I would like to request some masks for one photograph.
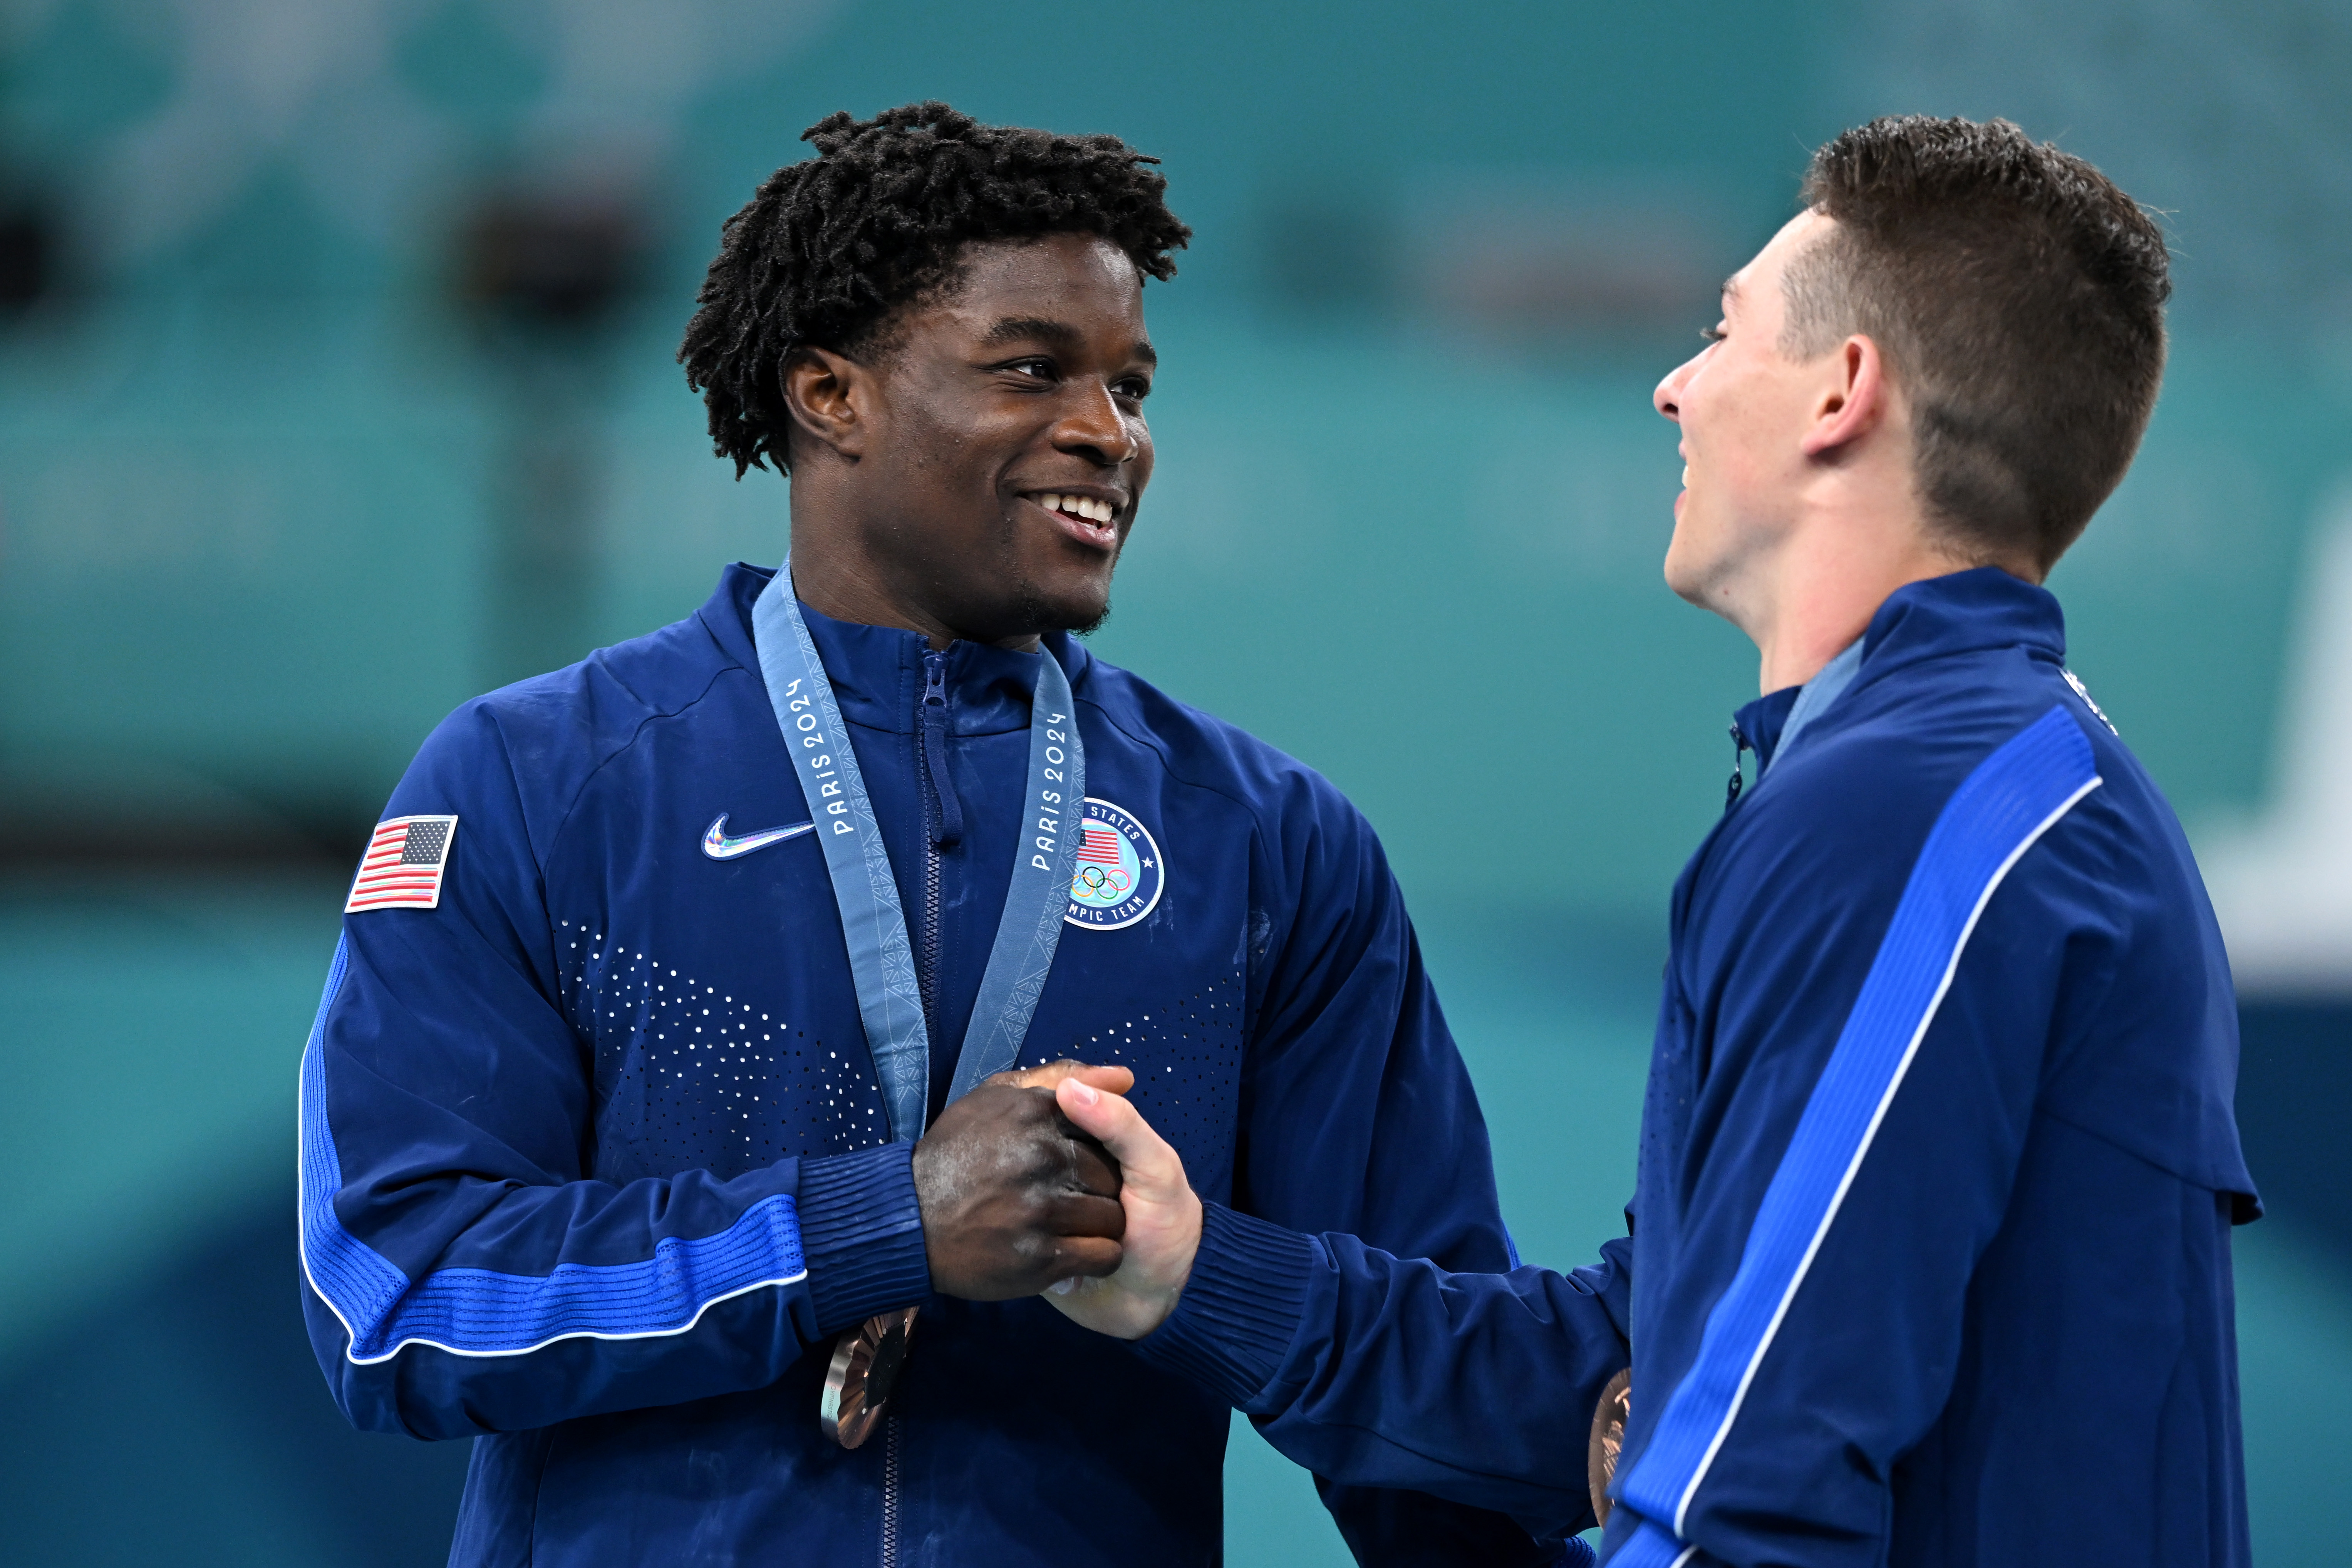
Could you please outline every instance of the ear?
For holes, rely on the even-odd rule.
[[[1870,336],[1857,334],[1850,337],[1822,360],[1824,379],[1818,391],[1801,446],[1808,458],[1828,457],[1853,444],[1885,423],[1892,413],[1895,392],[1881,349]]]
[[[874,413],[875,390],[868,368],[838,353],[819,347],[804,346],[793,350],[779,371],[782,392],[793,421],[803,433],[849,459],[862,455]]]

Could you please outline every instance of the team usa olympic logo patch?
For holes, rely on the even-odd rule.
[[[1114,930],[1138,923],[1153,912],[1164,887],[1165,873],[1159,849],[1150,832],[1131,813],[1106,800],[1089,797],[1084,802],[1081,843],[1077,852],[1066,921],[1086,929]]]

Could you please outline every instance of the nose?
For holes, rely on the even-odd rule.
[[[1654,390],[1653,407],[1664,418],[1679,423],[1680,408],[1685,388],[1701,356],[1695,356],[1679,366],[1661,381]]]
[[[1141,451],[1141,439],[1134,423],[1122,412],[1106,382],[1095,378],[1074,378],[1066,386],[1064,406],[1050,437],[1057,449],[1082,456],[1099,466],[1114,467],[1133,460]]]

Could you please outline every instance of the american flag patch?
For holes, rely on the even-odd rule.
[[[1116,867],[1121,865],[1120,839],[1117,830],[1113,826],[1090,820],[1083,823],[1082,842],[1076,858],[1079,863],[1099,863]]]
[[[344,914],[394,907],[436,908],[453,843],[457,816],[410,816],[383,822],[375,828],[347,901]]]

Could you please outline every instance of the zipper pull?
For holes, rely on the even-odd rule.
[[[1751,747],[1735,718],[1727,730],[1735,747],[1734,762],[1727,784],[1725,809],[1727,813],[1740,797],[1744,782],[1742,766],[1744,756]]]
[[[946,655],[942,651],[928,650],[924,653],[925,684],[923,701],[927,725],[935,708],[943,722],[947,703],[945,678]]]
[[[921,747],[926,770],[938,808],[934,846],[942,850],[958,846],[964,831],[961,807],[949,769],[947,751],[949,706],[945,676],[947,657],[941,651],[925,652],[925,685],[921,710]]]

